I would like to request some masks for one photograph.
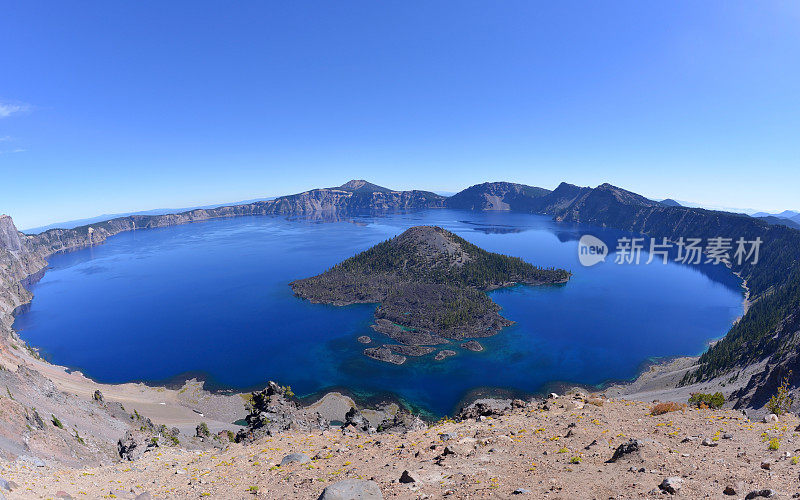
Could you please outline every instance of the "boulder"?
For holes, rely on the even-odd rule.
[[[364,426],[365,420],[363,416],[359,410],[352,406],[345,415],[345,426],[354,426],[358,428],[362,428]]]
[[[511,412],[511,400],[491,399],[479,399],[460,410],[456,417],[457,420],[462,420],[479,419],[481,417],[499,416]]]
[[[745,500],[752,500],[760,497],[763,498],[770,498],[775,496],[775,491],[770,489],[764,489],[760,490],[755,490],[750,492],[745,496]]]
[[[631,438],[625,443],[618,446],[611,459],[608,460],[607,463],[614,463],[623,458],[627,458],[635,455],[640,457],[640,453],[642,448],[642,444],[639,440]]]
[[[680,477],[669,477],[665,478],[659,486],[660,489],[670,494],[675,494],[679,492],[681,488],[683,481]]]
[[[117,445],[118,453],[121,459],[131,461],[137,460],[142,457],[144,453],[156,445],[147,435],[141,432],[128,430],[124,437],[119,439]]]
[[[45,467],[45,464],[43,460],[37,457],[25,455],[20,455],[18,458],[20,461],[25,462],[37,467]]]
[[[419,483],[420,481],[419,477],[414,473],[407,470],[404,470],[399,479],[399,482],[404,484],[415,483]]]
[[[44,422],[43,420],[35,409],[32,409],[31,412],[26,414],[26,419],[29,425],[37,429],[42,430],[45,428]]]
[[[383,496],[376,482],[364,480],[350,479],[338,482],[326,487],[318,498],[318,500],[383,500]]]
[[[764,416],[763,421],[765,423],[778,423],[779,419],[777,415],[773,414],[768,414]]]
[[[280,465],[283,466],[289,465],[295,463],[303,464],[311,461],[310,457],[303,453],[290,453],[282,458]]]

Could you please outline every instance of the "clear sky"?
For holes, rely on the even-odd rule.
[[[672,1],[668,2],[408,1],[58,1],[4,1],[0,18],[0,213],[10,213],[21,228],[107,213],[208,204],[292,193],[362,177],[387,187],[453,191],[487,180],[506,180],[552,188],[562,181],[593,186],[606,181],[654,198],[670,197],[719,206],[776,210],[800,208],[800,2]]]

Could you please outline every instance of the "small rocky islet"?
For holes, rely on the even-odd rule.
[[[473,338],[491,337],[513,323],[499,314],[500,307],[489,298],[485,292],[518,284],[533,285],[553,285],[566,283],[572,275],[567,270],[537,267],[518,258],[489,252],[440,227],[432,226],[416,226],[340,263],[320,275],[295,281],[290,284],[296,296],[318,303],[341,305],[360,303],[378,303],[371,328],[398,343],[365,348],[363,353],[372,359],[400,365],[406,362],[408,356],[425,356],[437,352],[434,359],[440,361],[457,353],[451,348],[434,348],[456,341],[466,341],[460,344],[463,349],[478,352],[485,348]],[[367,337],[362,335],[357,341],[364,343]]]

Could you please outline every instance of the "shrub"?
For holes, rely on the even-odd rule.
[[[196,428],[196,436],[199,437],[209,437],[210,435],[210,431],[206,423],[205,422],[201,422]]]
[[[700,408],[705,407],[714,409],[718,409],[722,407],[725,401],[723,394],[720,391],[713,394],[703,393],[692,393],[688,401],[690,405]]]
[[[651,410],[650,414],[654,416],[665,414],[670,412],[679,411],[684,411],[685,405],[673,402],[657,403]]]
[[[781,415],[789,411],[793,401],[789,391],[789,382],[792,372],[790,371],[783,379],[782,383],[778,388],[776,394],[771,397],[767,404],[767,409],[772,413],[776,415]]]
[[[51,414],[51,418],[53,425],[61,429],[65,428],[64,427],[62,423],[58,418]]]
[[[777,438],[773,438],[769,440],[768,450],[775,451],[779,449],[779,441]]]
[[[582,460],[580,456],[574,456],[570,459],[570,463],[573,464],[580,464]]]

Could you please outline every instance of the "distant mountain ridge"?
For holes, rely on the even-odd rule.
[[[377,192],[392,192],[393,190],[380,186],[374,184],[364,180],[351,180],[344,184],[335,188],[330,188],[353,192],[364,192],[368,193]]]
[[[521,211],[530,210],[533,205],[532,200],[548,194],[552,191],[542,188],[507,182],[488,182],[472,186],[448,198],[445,205],[449,208],[453,208],[473,210],[508,210]]]
[[[800,212],[795,211],[791,210],[785,210],[785,211],[778,213],[758,212],[751,215],[754,217],[762,218],[767,217],[773,217],[789,219],[795,219],[800,217]]]
[[[761,216],[757,218],[765,221],[771,225],[784,225],[788,227],[796,229],[800,229],[800,217],[797,217],[798,221],[788,218],[784,218],[776,216]]]

